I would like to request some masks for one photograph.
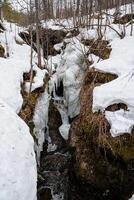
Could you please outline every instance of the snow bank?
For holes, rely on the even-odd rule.
[[[36,165],[34,150],[34,143],[32,138],[29,132],[29,128],[27,126],[17,115],[14,111],[9,108],[1,99],[0,102],[0,161],[1,159],[0,168],[0,200],[36,200],[36,182],[37,178]]]
[[[133,45],[134,41],[134,36],[130,37],[126,37],[122,40],[118,38],[114,39],[112,43],[111,42],[112,50],[112,51],[109,59],[100,62],[93,65],[97,70],[107,73],[108,72],[109,73],[118,75],[118,78],[108,83],[102,85],[95,88],[93,92],[93,111],[95,112],[99,110],[103,111],[104,112],[107,107],[113,104],[118,103],[123,103],[127,105],[128,109],[128,111],[118,110],[120,111],[110,112],[105,112],[105,115],[107,119],[111,125],[111,133],[113,137],[120,135],[124,133],[131,133],[131,131],[134,125],[134,117],[133,113],[134,109],[134,92],[133,94],[134,86],[134,57],[133,55],[134,49]]]
[[[15,25],[12,24],[12,30],[8,23],[5,23],[7,30],[5,33],[0,33],[1,43],[5,46],[6,52],[10,53],[8,58],[0,58],[0,158],[1,162],[0,167],[0,200],[36,200],[37,176],[36,162],[35,158],[34,147],[34,142],[32,137],[30,134],[29,129],[23,120],[19,118],[17,114],[20,110],[23,102],[23,99],[21,93],[21,83],[23,80],[23,72],[29,72],[30,68],[30,48],[26,45],[21,45],[16,44],[15,39]]]

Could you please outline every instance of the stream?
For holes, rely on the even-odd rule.
[[[57,96],[57,95],[51,99],[49,103],[48,116],[48,120],[47,125],[44,130],[44,142],[42,150],[40,155],[39,172],[40,175],[38,183],[38,200],[44,200],[42,199],[51,200],[67,200],[68,198],[69,180],[69,175],[68,175],[70,164],[71,157],[69,152],[68,149],[68,145],[67,143],[69,128],[70,127],[67,112],[67,110],[64,103],[65,102],[63,97],[61,96]]]

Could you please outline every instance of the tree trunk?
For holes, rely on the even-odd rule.
[[[38,62],[38,67],[41,68],[42,68],[41,61],[41,53],[40,38],[40,29],[39,14],[39,4],[38,0],[35,0],[35,7],[36,13],[35,14],[36,28],[36,38],[37,48]]]

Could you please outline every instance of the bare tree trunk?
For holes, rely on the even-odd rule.
[[[3,21],[3,13],[2,4],[2,0],[0,0],[0,20]]]
[[[31,49],[30,62],[31,67],[30,72],[30,80],[29,93],[30,94],[31,93],[33,78],[33,47],[32,49],[33,44],[33,40],[32,31],[32,26],[30,31],[31,39]]]
[[[36,28],[36,37],[37,49],[38,63],[38,67],[41,68],[42,68],[41,59],[41,52],[40,37],[40,29],[39,14],[39,0],[35,0],[35,10],[36,10],[35,14]]]

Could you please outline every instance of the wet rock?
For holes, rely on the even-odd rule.
[[[60,172],[64,171],[65,168],[68,168],[69,162],[68,163],[69,159],[69,155],[68,154],[66,155],[57,153],[52,155],[47,155],[43,160],[42,158],[41,168],[45,169],[47,171],[58,171]]]
[[[66,142],[65,141],[60,134],[59,129],[59,128],[62,124],[62,121],[61,116],[58,110],[54,104],[53,101],[51,101],[49,107],[48,119],[49,135],[51,139],[53,145],[55,144],[59,150],[65,147],[66,146]]]
[[[48,188],[41,187],[38,191],[37,199],[40,200],[52,200],[52,197],[51,190],[52,189]]]
[[[0,44],[0,57],[5,57],[5,51],[4,47]]]
[[[51,192],[53,197],[53,200],[54,200],[54,197],[57,197],[58,200],[67,200],[68,198],[67,199],[68,193],[67,195],[68,189],[68,177],[66,169],[63,173],[61,173],[57,171],[51,171],[45,172],[44,170],[43,175],[43,176],[45,180],[44,183],[44,187],[47,188],[51,188]]]

